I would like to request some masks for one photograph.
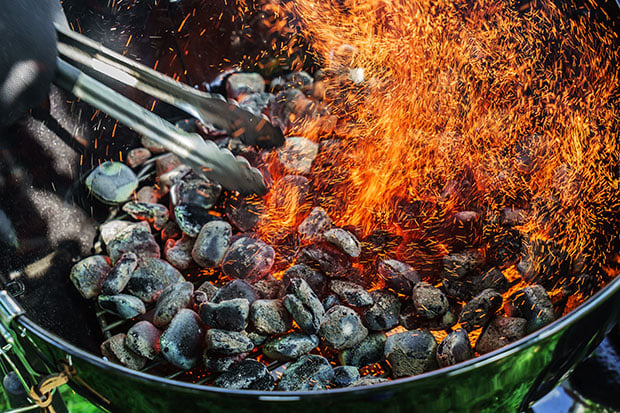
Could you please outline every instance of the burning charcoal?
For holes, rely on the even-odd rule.
[[[364,376],[349,385],[348,387],[355,387],[368,386],[386,382],[388,381],[388,379],[380,377],[368,376]]]
[[[269,340],[265,344],[262,350],[264,355],[274,360],[283,361],[289,361],[294,360],[308,353],[313,349],[317,347],[319,343],[318,337],[314,335],[307,335],[300,333],[295,332]]]
[[[374,304],[365,311],[363,315],[363,319],[366,326],[372,331],[378,331],[390,329],[398,324],[399,320],[398,316],[400,312],[401,304],[397,297],[385,291],[373,291],[371,294]]]
[[[286,270],[283,276],[284,282],[288,284],[291,279],[298,278],[302,279],[308,283],[312,290],[321,294],[325,286],[325,277],[320,273],[316,271],[304,264],[298,264],[293,266]]]
[[[239,106],[244,109],[258,116],[262,115],[262,114],[267,112],[268,107],[270,99],[275,99],[275,96],[271,93],[263,92],[257,93],[247,94],[239,100]]]
[[[502,269],[510,266],[518,262],[522,246],[522,235],[516,231],[507,231],[507,232],[499,234],[493,237],[492,238],[487,251],[487,257],[490,263]]]
[[[476,277],[473,281],[474,286],[476,286],[476,292],[482,292],[482,291],[490,288],[502,293],[507,291],[509,287],[509,282],[501,271],[496,268],[492,268],[479,277]]]
[[[179,238],[182,234],[182,232],[176,223],[176,222],[172,221],[168,221],[164,226],[161,231],[161,236],[163,240],[174,239],[175,239]]]
[[[269,102],[269,118],[278,126],[283,130],[286,130],[291,122],[303,116],[303,108],[301,107],[307,99],[304,94],[304,93],[297,89],[287,89],[277,93],[274,99]]]
[[[326,311],[335,306],[341,304],[339,299],[337,295],[333,294],[332,294],[328,296],[322,301],[322,304],[325,310]]]
[[[151,203],[157,203],[159,199],[159,195],[157,190],[152,186],[142,186],[138,191],[136,195],[136,200],[140,202]]]
[[[139,321],[130,328],[125,339],[125,343],[128,348],[137,354],[150,360],[154,360],[160,352],[160,340],[161,332],[152,324],[147,321]]]
[[[279,148],[277,152],[280,162],[288,173],[293,174],[309,174],[311,170],[313,160],[318,155],[318,144],[308,139],[301,137],[288,137],[283,147]]]
[[[526,332],[527,320],[522,318],[510,317],[496,317],[491,322],[487,328],[483,332],[477,341],[475,349],[477,353],[483,354],[500,348],[525,336]]]
[[[456,324],[458,318],[452,311],[448,311],[442,315],[432,319],[428,319],[423,317],[418,314],[413,304],[404,307],[401,311],[399,318],[400,325],[410,330],[418,328],[422,328],[434,331],[437,330],[444,330]]]
[[[471,273],[481,265],[482,259],[478,253],[474,251],[468,251],[466,252],[456,253],[449,255],[443,256],[443,266],[442,279],[459,279]]]
[[[244,197],[238,196],[231,196],[227,199],[227,203],[225,209],[226,216],[234,226],[243,232],[251,231],[259,222],[264,212],[264,207],[263,200],[257,196]]]
[[[181,231],[191,237],[197,237],[202,227],[209,222],[220,220],[219,218],[209,213],[209,211],[203,208],[194,206],[193,205],[183,204],[184,205],[179,205],[174,208],[175,219],[178,226]]]
[[[194,290],[192,282],[178,282],[165,288],[157,300],[153,316],[153,324],[159,327],[165,327],[181,309],[190,307]]]
[[[258,292],[260,298],[265,299],[275,299],[281,297],[284,293],[285,287],[282,281],[275,278],[271,275],[267,275],[267,276],[253,284],[254,289]]]
[[[158,174],[159,177],[158,182],[159,191],[162,196],[169,193],[172,187],[182,180],[181,179],[192,171],[191,167],[187,165],[182,164],[168,172],[163,174],[162,175]]]
[[[227,97],[233,99],[237,99],[243,95],[264,92],[265,88],[265,82],[261,75],[257,73],[236,73],[229,76],[226,81],[226,89]]]
[[[122,255],[120,259],[116,263],[108,273],[102,283],[102,294],[111,295],[119,294],[124,289],[132,275],[138,264],[138,257],[133,253],[129,252]]]
[[[171,239],[167,239],[164,249],[164,255],[169,263],[179,270],[185,270],[191,266],[192,262],[192,250],[194,246],[194,239],[185,235],[179,240]]]
[[[368,335],[368,330],[363,326],[357,313],[353,310],[344,306],[335,306],[326,312],[319,330],[319,337],[329,346],[337,350],[340,350],[353,347],[364,339]]]
[[[309,181],[306,177],[299,175],[286,175],[275,183],[272,189],[274,204],[275,209],[284,209],[288,210],[292,207],[297,207],[302,205],[306,201],[311,189],[311,185]]]
[[[334,375],[333,384],[337,387],[345,387],[349,386],[353,383],[360,379],[360,375],[357,367],[351,366],[339,366],[334,368]]]
[[[70,278],[77,289],[84,298],[89,299],[94,297],[101,293],[102,283],[110,269],[109,259],[107,257],[99,255],[94,256],[88,257],[80,261],[72,267],[70,274]]]
[[[466,331],[470,332],[476,329],[481,328],[486,326],[496,313],[502,306],[502,295],[491,289],[486,289],[466,304],[461,311],[459,318],[459,322]]]
[[[332,228],[333,224],[326,211],[320,207],[315,207],[304,221],[298,226],[298,232],[304,242],[316,242],[321,241],[324,232]]]
[[[141,147],[139,148],[135,148],[131,150],[127,153],[127,157],[126,162],[129,167],[134,168],[143,164],[147,160],[152,156],[151,152],[146,148]]]
[[[329,285],[331,291],[337,294],[345,303],[355,307],[361,307],[371,305],[373,302],[371,294],[367,291],[357,284],[351,282],[339,280],[332,280]]]
[[[533,285],[524,288],[516,292],[509,298],[505,308],[506,314],[512,317],[521,317],[527,319],[527,333],[534,331],[550,323],[555,319],[553,305],[547,293],[543,287],[539,285]]]
[[[120,333],[111,337],[102,343],[100,348],[102,355],[112,362],[119,363],[133,370],[141,370],[146,364],[146,359],[130,350],[125,344],[126,334]]]
[[[220,265],[225,253],[229,246],[232,233],[232,228],[226,221],[213,221],[204,225],[200,231],[195,243],[191,254],[195,261],[200,265],[206,267],[214,268]]]
[[[113,263],[116,263],[121,256],[127,252],[131,252],[136,254],[139,259],[160,258],[160,248],[150,231],[150,229],[146,223],[139,223],[130,226],[118,233],[107,245],[108,252]]]
[[[527,218],[527,212],[521,209],[515,208],[503,208],[500,214],[500,223],[505,226],[512,226],[523,225]]]
[[[203,322],[210,327],[223,330],[239,331],[243,331],[247,325],[250,306],[248,299],[238,298],[233,300],[222,301],[218,303],[207,302],[202,304],[200,308],[200,315]]]
[[[248,352],[254,348],[254,345],[247,335],[239,332],[229,331],[216,329],[212,329],[208,330],[206,336],[206,347],[209,352],[222,355],[228,356]]]
[[[276,390],[293,391],[320,390],[326,389],[329,384],[334,378],[334,374],[333,369],[328,360],[321,356],[315,355],[305,355],[295,362],[291,363],[284,372]]]
[[[314,292],[307,283],[302,279],[296,278],[291,280],[288,289],[289,293],[283,297],[283,301],[285,306],[295,321],[303,331],[309,334],[313,334],[317,333],[321,324],[325,312],[321,303]]]
[[[177,367],[186,370],[190,369],[197,364],[201,356],[201,347],[203,333],[203,329],[200,324],[200,320],[197,314],[191,310],[187,309],[181,309],[174,317],[170,323],[166,331],[161,335],[160,342],[162,354],[168,361]]]
[[[229,371],[234,364],[239,362],[245,358],[248,353],[244,353],[238,354],[231,356],[220,356],[211,354],[207,351],[205,351],[204,358],[204,364],[208,371],[213,372],[219,373]]]
[[[424,318],[433,319],[441,316],[449,310],[449,303],[442,291],[425,282],[420,282],[413,287],[412,294],[413,303],[417,314]]]
[[[392,259],[386,259],[388,260],[381,261],[378,266],[378,271],[385,281],[387,287],[395,292],[406,295],[410,295],[412,291],[413,286],[420,281],[420,277],[413,267],[405,263]]]
[[[126,212],[135,219],[142,220],[152,223],[155,228],[158,229],[162,228],[164,224],[168,221],[169,215],[168,209],[163,205],[155,203],[149,203],[134,201],[125,204],[122,208],[124,212]]]
[[[179,167],[183,164],[179,158],[175,154],[171,153],[167,153],[164,155],[156,157],[156,172],[158,177],[168,173]],[[188,168],[183,170],[188,171]]]
[[[255,330],[261,334],[282,334],[292,328],[292,320],[282,301],[280,300],[258,300],[251,304],[250,318]]]
[[[126,291],[147,303],[155,301],[166,287],[172,284],[185,281],[181,273],[164,260],[153,258],[144,258],[134,272],[127,285]]]
[[[314,245],[304,248],[300,254],[300,260],[304,263],[317,266],[323,273],[329,277],[339,277],[347,275],[350,271],[352,264],[349,257],[331,246],[321,244],[323,245]]]
[[[435,339],[430,332],[423,330],[415,330],[394,334],[387,338],[385,345],[384,352],[385,357],[392,367],[392,374],[395,378],[399,377],[416,375],[436,368],[437,364],[435,354],[437,346]]]
[[[324,239],[328,242],[338,247],[342,251],[352,257],[358,257],[361,253],[361,246],[359,242],[355,236],[350,232],[340,228],[334,228],[327,231],[323,234]]]
[[[101,164],[89,174],[84,183],[88,189],[96,198],[105,203],[114,205],[123,203],[129,200],[138,186],[139,180],[133,171],[127,166],[122,163],[108,161]]]
[[[267,339],[267,336],[259,334],[255,332],[246,333],[256,348],[257,347],[263,345]]]
[[[378,362],[384,359],[384,348],[387,337],[384,333],[375,333],[368,336],[355,347],[342,351],[339,355],[339,360],[342,365],[348,365],[357,367],[361,367]]]
[[[101,238],[106,245],[107,246],[110,242],[114,238],[123,231],[129,227],[136,224],[134,222],[118,220],[113,220],[107,222],[103,224],[99,227]]]
[[[123,294],[119,294],[117,295],[100,295],[98,298],[98,303],[100,307],[106,311],[116,315],[121,318],[126,319],[130,319],[142,314],[145,314],[146,311],[144,303],[138,298],[131,295]]]
[[[171,200],[174,206],[183,205],[190,205],[208,210],[215,204],[220,195],[222,189],[220,185],[207,180],[199,176],[193,172],[182,177],[171,189]]]
[[[275,256],[275,252],[272,247],[259,240],[243,237],[234,242],[227,251],[223,259],[222,266],[222,271],[227,275],[233,278],[247,279],[249,282],[256,281],[268,274],[274,262]]]
[[[462,329],[457,329],[446,336],[437,347],[437,352],[436,356],[438,364],[442,367],[450,366],[474,357],[474,351],[472,347],[466,330]]]
[[[233,389],[264,390],[262,391],[272,390],[274,386],[274,379],[264,364],[252,359],[245,359],[234,365],[227,371],[220,375],[213,383],[214,386]]]
[[[212,301],[216,303],[237,298],[243,298],[248,300],[250,304],[251,304],[259,298],[258,295],[252,286],[246,282],[242,280],[233,280],[218,290],[216,294],[213,296]]]

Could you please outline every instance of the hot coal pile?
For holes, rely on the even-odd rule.
[[[305,0],[288,7],[323,67],[265,78],[257,73],[236,73],[226,77],[226,95],[248,111],[266,116],[286,133],[286,144],[272,151],[256,149],[207,125],[185,120],[180,125],[218,143],[261,170],[270,192],[264,196],[240,197],[197,175],[174,156],[146,141],[126,154],[124,161],[103,162],[84,181],[96,201],[111,205],[112,218],[101,225],[94,255],[77,263],[69,276],[84,298],[96,300],[107,340],[100,346],[103,357],[131,368],[225,388],[267,390],[310,390],[367,385],[449,366],[505,346],[546,325],[576,307],[615,276],[617,263],[618,198],[617,117],[614,95],[619,87],[611,56],[592,46],[607,43],[609,34],[595,26],[587,33],[565,22],[562,12],[546,2],[539,11],[516,10],[500,2],[481,2],[479,6],[420,2],[369,2],[366,6]]]

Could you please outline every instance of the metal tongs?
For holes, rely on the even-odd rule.
[[[57,26],[59,55],[55,83],[75,96],[101,110],[137,132],[165,147],[195,169],[201,175],[220,184],[227,189],[236,191],[244,195],[254,193],[261,195],[267,190],[261,173],[243,158],[234,156],[229,150],[219,148],[213,141],[206,141],[198,134],[186,132],[151,112],[78,69],[66,61],[71,61],[89,68],[94,77],[113,79],[179,108],[202,122],[209,123],[248,144],[267,148],[279,146],[285,141],[280,129],[270,124],[267,119],[244,110],[234,103],[226,101],[223,97],[202,92],[174,80],[158,72],[108,49],[96,42],[67,28]]]

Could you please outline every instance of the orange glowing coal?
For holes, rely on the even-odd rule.
[[[318,103],[337,116],[337,123],[330,128],[314,119],[305,119],[286,132],[290,135],[303,135],[330,147],[315,162],[309,178],[312,189],[306,198],[290,192],[278,206],[272,190],[261,232],[267,239],[283,228],[293,229],[306,216],[311,205],[325,208],[337,225],[355,228],[362,237],[385,233],[397,235],[396,240],[386,238],[365,247],[433,269],[442,255],[463,248],[476,248],[488,255],[488,236],[502,209],[525,210],[518,227],[535,249],[537,242],[551,242],[567,257],[576,273],[604,264],[616,247],[620,207],[619,184],[618,37],[588,13],[598,5],[560,7],[552,1],[535,1],[516,7],[512,1],[348,0],[297,0],[266,5],[278,18],[273,30],[284,30],[282,21],[287,19],[291,42],[278,44],[282,55],[292,55],[300,37],[309,46],[315,63],[324,70]],[[270,168],[277,187],[284,175],[272,162]]]

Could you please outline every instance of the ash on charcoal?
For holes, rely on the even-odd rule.
[[[333,222],[322,207],[315,207],[299,226],[298,228],[298,232],[302,240],[303,241],[308,243],[321,241],[322,239],[323,233],[327,231],[333,227]]]
[[[160,352],[160,341],[161,331],[148,321],[139,321],[128,330],[125,342],[126,345],[129,349],[143,357],[150,360],[154,360]]]
[[[119,294],[124,289],[136,268],[138,264],[138,257],[133,253],[129,252],[122,255],[120,258],[108,273],[102,283],[102,294],[111,295]]]
[[[501,308],[503,300],[501,294],[491,289],[486,289],[475,297],[464,306],[459,316],[459,322],[466,331],[470,332],[476,329],[481,328],[486,326],[494,316],[497,311]]]
[[[243,95],[264,92],[265,88],[265,82],[261,75],[257,73],[236,73],[229,76],[226,81],[226,89],[227,97],[233,99],[237,99]]]
[[[173,186],[179,182],[185,175],[189,174],[192,170],[190,166],[184,164],[176,167],[168,172],[162,174],[158,174],[158,184],[159,192],[162,196],[168,194]]]
[[[397,297],[390,293],[383,291],[373,291],[371,294],[374,304],[367,309],[363,314],[363,321],[370,331],[378,331],[390,329],[398,324],[401,304]]]
[[[119,333],[109,338],[101,344],[100,348],[102,355],[112,362],[119,363],[133,370],[141,370],[146,364],[147,359],[133,352],[125,345],[126,335],[122,333]]]
[[[197,237],[202,227],[209,222],[220,220],[220,218],[211,214],[207,209],[193,205],[184,204],[174,207],[175,220],[178,226],[181,231],[191,237]]]
[[[449,303],[442,291],[425,282],[420,282],[413,287],[412,294],[413,303],[417,314],[424,318],[433,319],[441,316],[449,310]]]
[[[115,263],[124,254],[130,252],[136,254],[139,259],[160,258],[160,248],[146,223],[138,223],[129,226],[118,233],[107,244],[108,252],[113,263]]]
[[[169,216],[168,208],[163,205],[156,203],[151,203],[135,201],[131,201],[123,205],[122,210],[127,213],[135,219],[142,220],[152,223],[156,229],[161,229],[168,220]]]
[[[379,273],[385,281],[387,288],[388,288],[400,294],[409,295],[411,294],[413,286],[420,281],[420,277],[415,269],[409,265],[400,261],[392,259],[388,259],[380,262],[378,266],[378,271]]]
[[[258,333],[253,331],[253,332],[246,333],[256,348],[257,347],[263,345],[267,339],[267,336],[259,334]]]
[[[349,385],[348,387],[355,387],[368,386],[386,382],[388,381],[388,379],[380,377],[368,376],[364,376]]]
[[[224,221],[212,221],[204,225],[200,231],[192,250],[191,255],[196,263],[202,266],[213,268],[219,266],[223,259],[227,249],[230,245],[230,239],[232,235],[232,228],[230,224]]]
[[[291,329],[292,327],[292,320],[282,301],[283,300],[270,299],[272,300],[258,300],[253,303],[250,312],[250,319],[255,330],[260,334],[282,334]]]
[[[354,235],[348,231],[340,228],[334,228],[327,231],[323,234],[324,239],[328,242],[334,245],[351,257],[358,257],[361,253],[361,247],[360,243]]]
[[[85,299],[89,299],[97,296],[101,291],[102,287],[102,283],[110,270],[109,258],[99,255],[94,256],[88,257],[80,261],[73,266],[70,273],[70,278],[76,288]]]
[[[323,319],[325,312],[321,303],[315,293],[303,279],[296,278],[291,280],[288,289],[288,294],[284,296],[283,301],[285,306],[295,321],[303,331],[309,334],[313,334],[317,333]]]
[[[300,262],[308,265],[318,267],[323,273],[329,277],[344,277],[350,272],[352,265],[350,257],[331,246],[326,244],[319,244],[309,246],[303,249],[299,256]]]
[[[199,317],[194,311],[187,309],[182,309],[174,316],[167,329],[161,336],[160,341],[161,351],[164,357],[172,364],[182,369],[187,370],[195,366],[199,361],[201,356],[203,329],[201,326]]]
[[[174,206],[185,205],[190,205],[207,210],[211,209],[219,197],[222,190],[221,186],[217,184],[199,176],[192,171],[179,180],[171,189],[170,193],[172,202]]]
[[[438,346],[436,356],[438,364],[442,367],[450,366],[474,357],[474,351],[472,347],[466,330],[462,329],[457,329],[446,336]]]
[[[269,372],[265,365],[255,360],[249,359],[245,359],[234,365],[227,371],[220,375],[213,383],[214,386],[232,389],[265,390],[263,391],[272,390],[274,386],[274,379]]]
[[[267,112],[268,107],[270,99],[275,99],[275,95],[271,93],[263,92],[247,94],[239,100],[239,106],[245,110],[249,111],[257,116],[261,116],[263,114]]]
[[[293,278],[299,278],[305,280],[312,289],[314,291],[321,295],[325,287],[325,277],[320,273],[316,271],[304,264],[296,264],[286,270],[283,276],[283,280],[287,285]]]
[[[384,349],[387,336],[383,333],[375,333],[369,335],[355,347],[342,351],[339,355],[339,360],[342,365],[348,365],[357,367],[361,367],[375,363],[384,359]]]
[[[478,353],[483,354],[495,350],[504,346],[525,336],[526,332],[527,320],[515,317],[496,317],[491,322],[478,339],[475,349]]]
[[[254,345],[248,336],[240,332],[229,331],[211,328],[213,329],[208,330],[205,339],[207,352],[227,356],[248,352],[254,348]]]
[[[325,310],[326,311],[335,306],[341,304],[339,299],[337,295],[333,294],[329,294],[324,300],[323,298],[322,304]]]
[[[156,303],[153,315],[153,323],[159,327],[165,327],[181,309],[190,307],[194,290],[192,282],[177,282],[177,283],[170,285],[163,290]]]
[[[434,369],[437,365],[435,354],[437,346],[435,339],[430,332],[423,330],[414,330],[395,334],[387,338],[385,345],[384,352],[385,357],[392,367],[392,374],[394,378],[415,375]]]
[[[102,224],[99,228],[101,238],[106,245],[107,246],[111,240],[124,230],[131,226],[136,224],[134,222],[119,220],[112,220]]]
[[[234,280],[228,283],[224,286],[219,289],[213,297],[212,300],[215,304],[223,301],[230,300],[237,298],[243,298],[248,300],[250,304],[251,304],[259,298],[257,293],[253,287],[245,281],[241,280]]]
[[[156,173],[158,177],[168,173],[183,165],[181,161],[175,154],[171,153],[167,153],[157,157],[155,161],[156,167]],[[183,169],[186,171],[185,175],[190,169],[185,168]]]
[[[244,353],[238,354],[231,356],[220,356],[211,354],[207,351],[205,351],[204,358],[204,364],[208,371],[213,372],[219,373],[228,371],[234,364],[242,360],[246,357],[248,353]]]
[[[159,194],[157,190],[152,186],[143,186],[137,191],[136,196],[136,200],[140,202],[149,203],[157,203],[159,199]]]
[[[126,162],[129,167],[134,168],[141,165],[152,156],[151,152],[146,148],[139,147],[141,148],[135,148],[131,150],[127,153],[127,157]]]
[[[287,137],[284,146],[278,149],[278,159],[286,171],[291,174],[299,174],[303,175],[311,172],[312,163],[318,153],[318,144],[308,139],[301,137]]]
[[[317,336],[313,335],[308,335],[296,332],[293,332],[286,335],[268,340],[264,345],[262,350],[264,355],[274,360],[283,361],[289,361],[294,360],[308,353],[319,345],[319,340]]]
[[[473,281],[474,285],[477,287],[476,292],[477,293],[481,292],[487,289],[493,289],[501,293],[506,292],[509,288],[509,282],[501,271],[496,268],[492,268],[480,276],[475,278]]]
[[[457,323],[458,318],[451,309],[439,317],[431,319],[424,318],[418,314],[413,303],[403,307],[399,316],[400,325],[410,330],[420,328],[431,330],[431,331],[444,330],[452,326]]]
[[[357,313],[353,310],[344,306],[335,306],[326,312],[319,330],[319,336],[328,346],[337,350],[341,350],[353,347],[364,339],[367,335],[368,331],[363,325]]]
[[[263,200],[257,196],[242,197],[238,195],[239,196],[231,196],[227,199],[227,203],[225,207],[225,213],[230,222],[241,231],[245,232],[253,230],[260,221],[265,209],[264,206]]]
[[[533,285],[524,288],[514,293],[508,300],[505,307],[505,311],[508,316],[515,317],[520,317],[527,320],[527,324],[526,329],[527,333],[534,331],[550,323],[555,319],[553,305],[547,293],[543,287],[539,285]]]
[[[321,356],[315,355],[305,355],[295,362],[291,363],[284,372],[276,390],[292,391],[319,390],[325,389],[334,378],[334,372],[328,360]]]
[[[194,239],[183,234],[182,238],[177,240],[173,239],[168,239],[165,244],[164,253],[166,260],[176,268],[180,270],[184,270],[190,267],[192,263],[192,257],[191,252],[194,245]]]
[[[166,287],[172,284],[185,281],[180,272],[165,261],[155,258],[144,258],[140,263],[127,284],[126,291],[147,303],[155,301]]]
[[[482,263],[482,258],[476,251],[465,251],[467,252],[456,253],[444,256],[442,260],[443,262],[442,279],[459,279],[470,274],[479,268]]]
[[[345,387],[349,386],[353,383],[360,379],[360,375],[357,367],[351,366],[339,366],[334,368],[334,378],[332,383],[337,387]]]
[[[233,278],[245,279],[251,282],[256,281],[268,274],[274,262],[275,256],[275,252],[272,247],[259,240],[243,237],[234,242],[227,251],[223,259],[222,266],[222,271],[227,275]]]
[[[93,170],[85,180],[85,184],[88,189],[96,198],[105,203],[114,205],[123,203],[129,200],[138,186],[139,180],[133,171],[123,163],[106,161]]]
[[[285,290],[285,286],[282,281],[277,279],[271,275],[267,275],[267,276],[256,282],[252,285],[262,299],[275,299],[280,297],[284,294]]]
[[[338,295],[343,302],[355,307],[361,307],[371,305],[373,301],[371,294],[367,291],[357,284],[351,282],[339,280],[331,280],[329,286],[331,291]]]
[[[209,281],[206,281],[197,288],[195,292],[194,297],[201,296],[200,303],[212,300],[218,291],[218,288]],[[195,304],[197,305],[199,304],[195,299]]]
[[[304,94],[304,93],[297,89],[286,89],[277,93],[274,99],[269,102],[269,118],[284,131],[287,129],[292,122],[291,121],[303,117],[303,109],[304,103],[307,99]]]
[[[250,309],[250,305],[248,299],[237,298],[232,300],[222,301],[218,303],[206,302],[200,306],[200,316],[202,320],[207,326],[218,329],[236,331],[243,331],[246,327]]]
[[[98,296],[98,303],[101,308],[106,311],[116,315],[121,318],[126,319],[130,319],[142,314],[145,314],[146,310],[144,303],[138,298],[131,295],[123,294],[119,294],[117,295],[102,295]]]

